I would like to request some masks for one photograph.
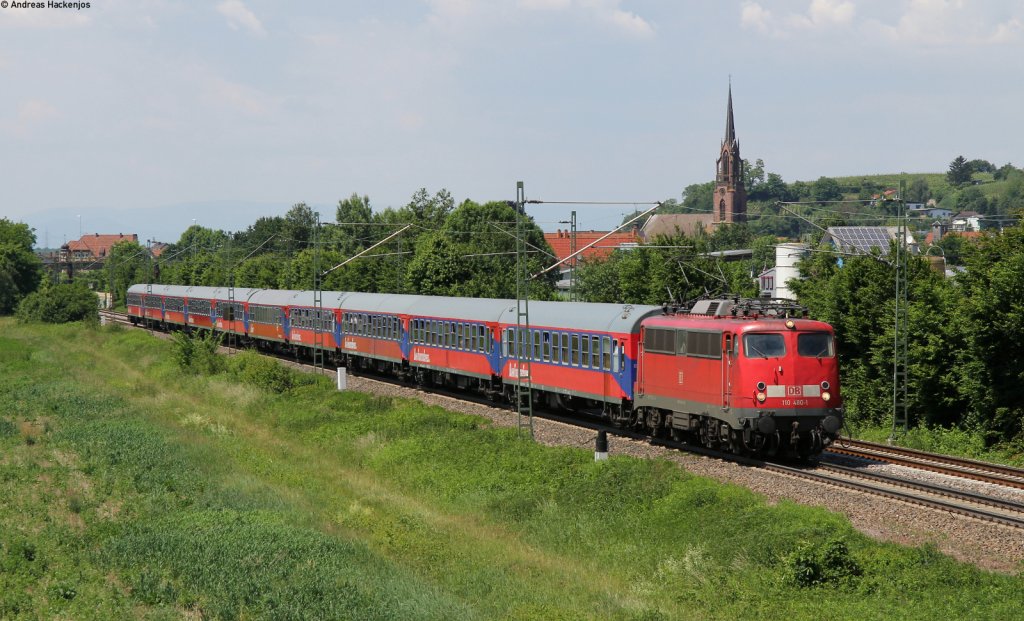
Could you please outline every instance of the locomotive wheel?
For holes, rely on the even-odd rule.
[[[707,448],[714,448],[714,441],[712,437],[711,428],[708,419],[702,418],[700,422],[699,431],[699,438],[702,445]]]
[[[662,424],[662,416],[660,411],[654,408],[649,408],[646,413],[645,420],[645,424],[652,437],[661,437],[663,429]]]

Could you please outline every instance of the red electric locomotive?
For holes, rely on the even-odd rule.
[[[654,433],[693,434],[705,447],[728,448],[738,453],[788,454],[805,458],[819,453],[837,437],[843,421],[836,354],[832,326],[803,318],[803,309],[788,303],[736,299],[699,301],[688,313],[668,313],[643,320],[635,403],[640,423]]]

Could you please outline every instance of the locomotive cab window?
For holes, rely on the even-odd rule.
[[[784,356],[786,352],[783,333],[749,333],[744,335],[743,340],[743,347],[746,358],[762,358],[779,357]]]
[[[832,335],[826,332],[810,332],[797,334],[797,348],[799,356],[820,358],[825,357],[830,358],[834,356],[834,344]]]

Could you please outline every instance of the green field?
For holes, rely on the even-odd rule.
[[[1024,609],[1022,577],[992,574],[950,560],[929,547],[914,549],[878,544],[855,532],[842,516],[785,502],[773,507],[744,489],[689,475],[670,462],[618,457],[596,465],[588,449],[549,448],[518,440],[511,430],[490,428],[487,421],[414,402],[333,391],[328,382],[284,381],[275,393],[251,384],[267,370],[247,355],[238,356],[213,378],[180,371],[170,343],[139,332],[81,326],[24,326],[0,318],[0,619],[51,619],[637,619],[1013,619]]]

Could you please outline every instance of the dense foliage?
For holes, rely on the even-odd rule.
[[[324,222],[315,232],[317,216],[307,204],[296,204],[282,217],[262,217],[245,230],[230,234],[193,225],[154,262],[138,244],[119,243],[106,267],[107,279],[114,283],[117,299],[123,301],[127,287],[136,282],[293,289],[311,289],[315,273],[322,274],[321,287],[330,290],[491,297],[515,297],[516,210],[504,202],[477,203],[468,200],[457,206],[446,189],[431,195],[421,188],[402,208],[373,211],[368,197],[355,194],[338,202],[334,222]],[[529,218],[527,240],[532,248],[529,260],[531,274],[554,262],[542,232]],[[543,299],[553,298],[556,271],[532,281],[531,297]],[[368,249],[402,230],[398,235],[373,249]],[[354,255],[369,250],[364,256],[346,263]]]
[[[24,297],[36,289],[40,282],[42,275],[41,262],[32,250],[36,240],[33,230],[26,224],[13,222],[5,218],[0,218],[0,316],[12,313]]]
[[[982,433],[989,443],[1011,441],[1024,446],[1024,298],[1024,228],[1017,225],[963,246],[965,270],[950,280],[930,270],[924,258],[912,258],[909,267],[909,393],[912,419],[927,425],[953,426]],[[840,267],[833,256],[820,252],[801,265],[806,279],[792,285],[814,316],[834,324],[840,344],[845,400],[854,421],[882,424],[891,413],[894,333],[894,257],[845,257]]]
[[[98,306],[99,300],[96,294],[81,282],[54,284],[45,282],[41,288],[23,298],[17,307],[17,315],[20,320],[27,322],[62,323],[85,320],[98,321]]]

